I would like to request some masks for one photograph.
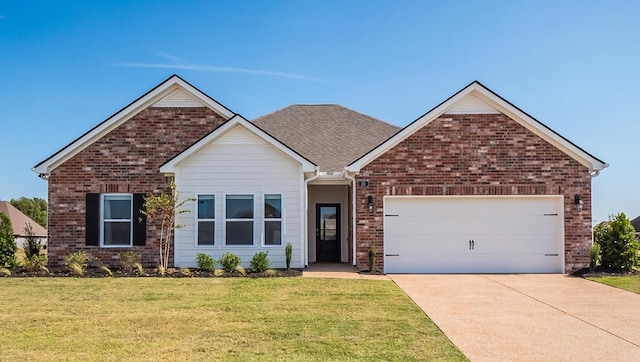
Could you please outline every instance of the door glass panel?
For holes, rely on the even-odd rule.
[[[337,240],[337,216],[336,218],[337,211],[336,207],[320,207],[320,238],[323,240],[330,241]]]

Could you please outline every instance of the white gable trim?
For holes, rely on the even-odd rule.
[[[475,81],[407,126],[395,135],[345,168],[351,172],[357,172],[374,160],[442,115],[451,112],[455,114],[456,110],[460,110],[459,105],[464,104],[472,97],[483,102],[489,107],[503,113],[527,129],[548,142],[586,167],[592,172],[597,172],[609,166],[580,148],[516,107],[476,81]]]
[[[95,142],[130,119],[141,111],[155,104],[174,92],[179,90],[191,96],[194,102],[200,102],[202,106],[206,106],[228,120],[235,114],[227,108],[188,83],[178,76],[174,75],[169,78],[133,102],[75,140],[56,153],[34,167],[33,170],[41,175],[48,175],[51,171]]]
[[[285,145],[251,123],[239,115],[235,116],[206,136],[201,139],[167,162],[160,167],[160,172],[166,174],[175,174],[181,163],[211,143],[215,141],[235,127],[240,126],[247,129],[254,134],[272,145],[291,158],[302,164],[302,172],[314,172],[317,166],[289,148]]]

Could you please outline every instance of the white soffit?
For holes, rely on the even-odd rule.
[[[446,114],[499,114],[500,112],[495,109],[472,94],[469,94],[464,98],[457,103],[450,109],[444,112]]]
[[[161,99],[157,102],[151,105],[151,107],[201,107],[205,106],[204,104],[191,95],[181,88],[178,88],[173,91]]]

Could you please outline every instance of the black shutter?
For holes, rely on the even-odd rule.
[[[85,224],[86,228],[85,229],[86,245],[91,245],[98,246],[100,238],[100,193],[87,193],[86,196]]]
[[[135,193],[133,196],[133,245],[138,246],[142,246],[146,245],[146,216],[140,212],[144,207],[144,194],[139,193]]]

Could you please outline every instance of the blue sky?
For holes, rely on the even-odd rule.
[[[0,1],[0,200],[22,197],[46,197],[46,184],[31,171],[32,167],[175,72],[229,108],[250,119],[296,103],[336,103],[403,127],[472,81],[477,80],[611,166],[593,180],[594,220],[605,220],[609,214],[623,211],[631,218],[640,215],[639,179],[640,125],[636,109],[640,104],[640,2],[636,1],[311,1]]]

